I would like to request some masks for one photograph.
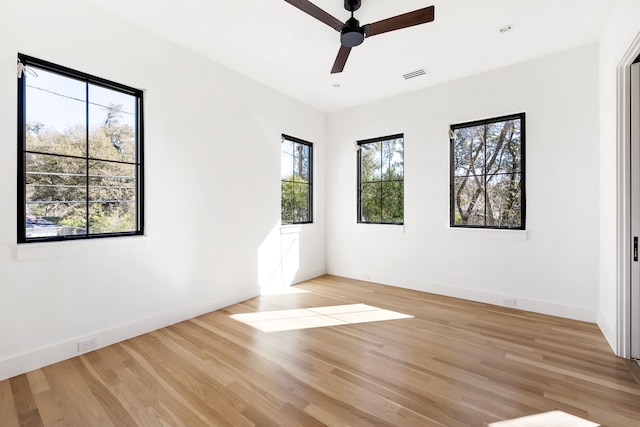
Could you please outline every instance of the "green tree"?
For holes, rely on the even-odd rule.
[[[375,223],[404,223],[404,187],[403,138],[393,139],[368,143],[360,145],[360,221]]]
[[[59,224],[77,228],[76,232],[103,233],[135,230],[136,166],[128,163],[135,162],[135,131],[130,125],[121,123],[122,106],[112,104],[106,109],[105,122],[89,130],[89,140],[87,145],[87,129],[80,124],[61,131],[50,128],[41,123],[28,123],[26,129],[26,214],[47,219]],[[88,148],[89,161],[85,160]]]
[[[281,217],[283,223],[307,222],[310,217],[310,200],[309,193],[310,189],[307,180],[299,176],[292,175],[281,181]]]

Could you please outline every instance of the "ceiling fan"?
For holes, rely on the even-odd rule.
[[[344,68],[352,47],[358,46],[368,37],[433,21],[434,17],[434,5],[362,26],[354,16],[354,12],[360,8],[362,0],[344,0],[344,8],[351,13],[351,17],[344,23],[307,0],[284,0],[288,3],[296,7],[311,16],[328,25],[340,33],[341,46],[331,71],[332,74],[342,72]]]

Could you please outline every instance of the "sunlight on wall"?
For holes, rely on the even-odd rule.
[[[363,304],[351,304],[345,305],[298,309],[236,314],[230,317],[264,332],[272,332],[332,326],[390,320],[412,318],[412,316]]]
[[[300,268],[300,227],[289,227],[284,228],[281,232],[282,258],[282,274],[283,286],[289,286],[294,283],[296,275]]]
[[[542,413],[511,420],[498,422],[489,424],[488,427],[597,427],[600,425],[561,411],[552,411],[550,412]]]
[[[261,294],[279,293],[283,291],[282,271],[280,225],[278,221],[272,228],[264,239],[258,250],[257,256],[258,264],[258,283],[261,290]]]
[[[288,226],[282,227],[278,221],[273,227],[267,235],[258,249],[258,281],[261,291],[261,295],[267,295],[289,293],[299,293],[304,291],[292,289],[290,286],[296,282],[296,277],[300,269],[300,240],[301,228],[298,226]]]

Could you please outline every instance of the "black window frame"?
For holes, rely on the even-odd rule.
[[[518,113],[450,125],[449,145],[450,149],[450,228],[456,228],[490,229],[495,230],[526,230],[526,112]],[[455,189],[454,134],[455,130],[479,126],[486,126],[490,124],[510,120],[520,120],[520,172],[521,176],[520,185],[520,226],[516,227],[488,225],[486,223],[486,202],[485,205],[485,225],[469,224],[456,224],[455,221],[456,206],[455,201]],[[484,173],[480,175],[485,178],[486,183],[486,163],[483,168]],[[486,201],[487,187],[485,183],[484,188],[484,196]],[[482,156],[486,161],[486,156]],[[486,130],[485,132],[485,141],[486,139]]]
[[[136,137],[135,158],[134,162],[117,162],[134,165],[135,171],[136,219],[135,231],[101,233],[89,234],[89,211],[88,207],[90,200],[88,191],[86,195],[87,206],[86,221],[86,234],[77,234],[61,236],[31,237],[26,238],[26,155],[31,152],[26,148],[26,120],[27,110],[26,85],[27,78],[20,77],[17,81],[18,101],[17,163],[18,167],[17,192],[17,240],[19,244],[26,243],[60,241],[81,240],[114,237],[122,237],[144,235],[144,146],[143,91],[135,88],[27,55],[18,53],[18,59],[26,67],[32,66],[39,69],[68,78],[83,82],[87,85],[94,85],[136,97],[136,110],[135,133]],[[96,158],[91,158],[89,148],[88,106],[91,100],[85,100],[87,112],[85,116],[87,149],[83,157],[74,157],[86,161],[87,188],[89,185],[89,161],[94,160],[112,162],[116,161]]]
[[[357,223],[362,224],[397,225],[404,225],[404,144],[404,133],[400,133],[386,136],[357,141],[357,219]],[[362,221],[362,192],[363,194],[362,185],[362,148],[364,145],[387,141],[394,140],[397,139],[402,139],[402,144],[403,148],[402,155],[403,171],[402,180],[380,180],[381,186],[383,182],[396,182],[401,181],[403,190],[402,193],[402,203],[403,209],[401,222],[367,221]],[[383,203],[383,199],[381,197],[381,204]]]
[[[309,180],[306,184],[308,187],[308,218],[304,221],[284,221],[282,217],[282,209],[280,217],[282,225],[291,225],[312,224],[314,219],[314,213],[313,192],[314,188],[313,184],[314,178],[314,174],[313,161],[314,163],[313,143],[305,140],[288,135],[282,133],[281,138],[282,143],[286,140],[296,144],[305,146],[309,148],[308,172]],[[281,179],[281,184],[288,181]],[[292,172],[291,176],[293,176],[293,163],[292,166]],[[296,183],[296,185],[305,185],[305,184]],[[282,204],[282,191],[281,193],[281,206]]]

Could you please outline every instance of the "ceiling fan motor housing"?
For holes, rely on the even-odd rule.
[[[341,31],[341,44],[346,47],[352,47],[360,45],[364,40],[365,37],[364,28],[359,25],[359,21],[353,17],[346,21],[345,25]]]

